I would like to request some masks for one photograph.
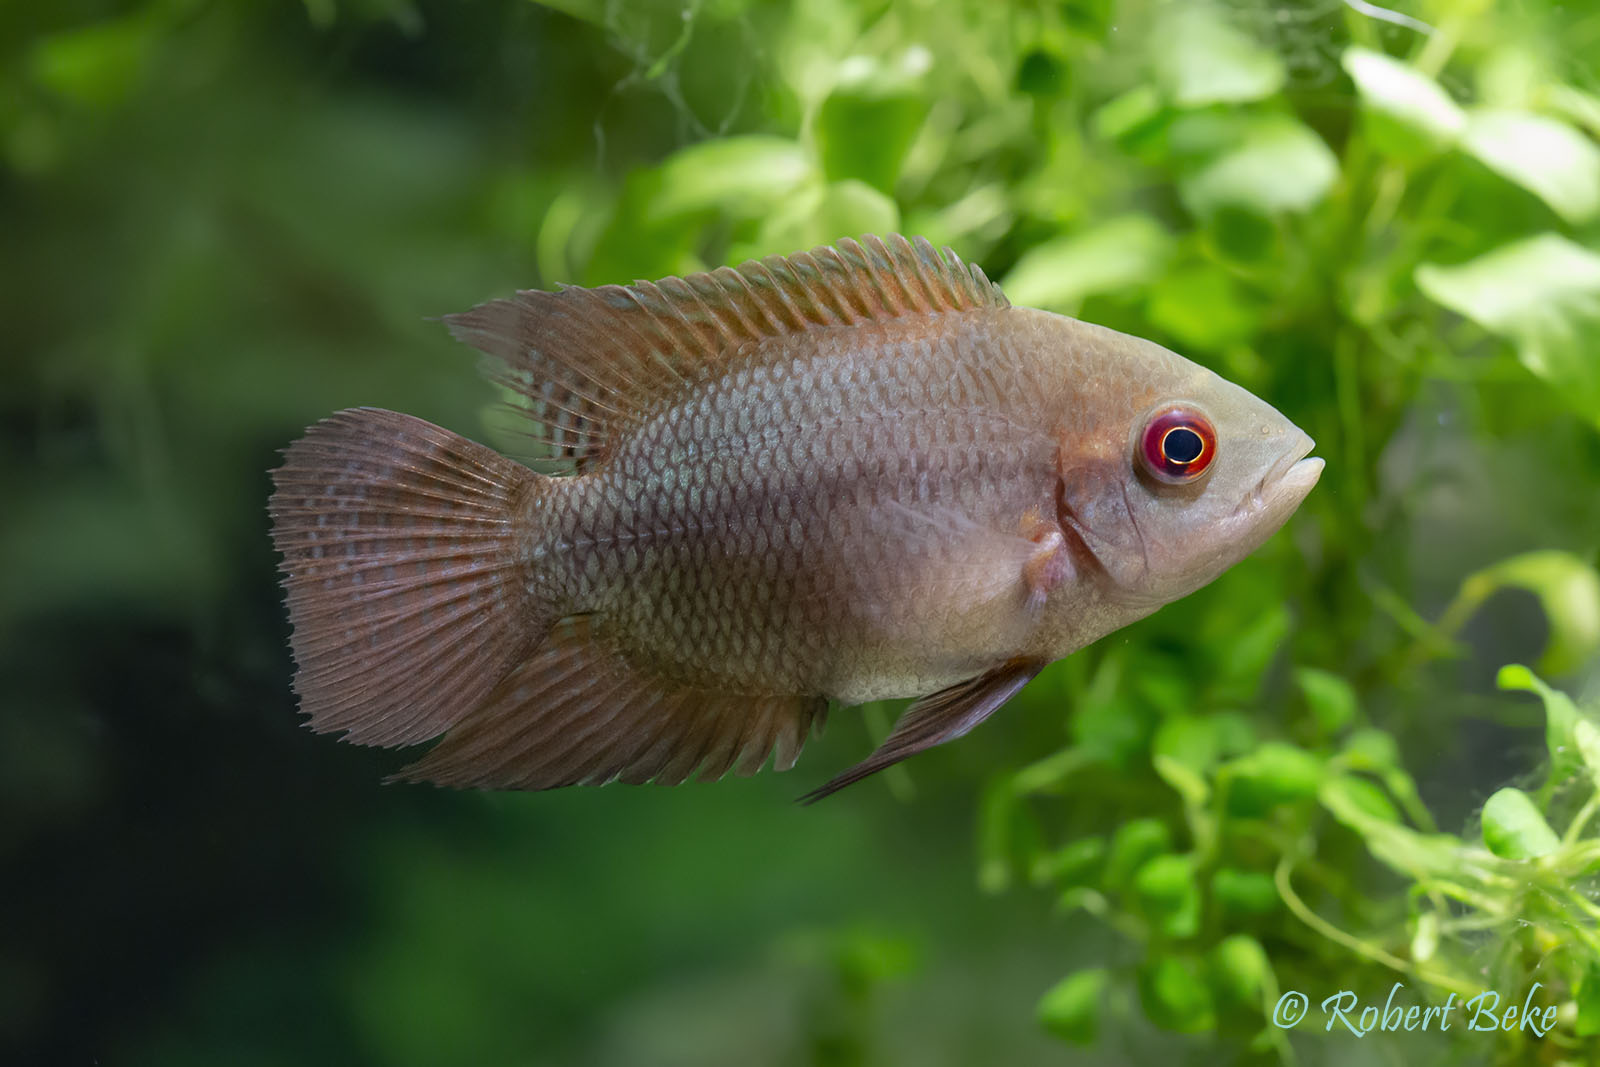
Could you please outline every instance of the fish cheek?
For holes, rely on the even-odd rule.
[[[1147,567],[1146,592],[1163,600],[1174,600],[1210,582],[1238,558],[1230,554],[1227,516],[1232,512],[1227,481],[1218,481],[1213,471],[1191,483],[1173,484],[1162,482],[1141,472],[1129,494],[1135,519],[1142,533]]]
[[[1130,462],[1100,457],[1079,457],[1060,469],[1056,495],[1057,518],[1080,571],[1100,572],[1115,586],[1131,589],[1141,584],[1148,569],[1146,545],[1137,514],[1137,506],[1129,494],[1133,475]]]

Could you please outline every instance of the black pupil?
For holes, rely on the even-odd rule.
[[[1163,453],[1169,461],[1182,465],[1192,464],[1201,455],[1204,446],[1202,438],[1194,430],[1184,427],[1178,427],[1168,432],[1163,441]]]

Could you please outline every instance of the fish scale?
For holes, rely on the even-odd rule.
[[[936,565],[935,544],[886,525],[881,506],[888,499],[915,506],[984,506],[999,533],[1014,533],[1024,509],[1049,495],[1051,450],[1048,439],[1008,418],[990,416],[995,395],[956,373],[965,360],[1001,361],[1003,353],[927,339],[915,322],[870,343],[807,335],[754,351],[679,406],[663,409],[624,441],[602,475],[573,480],[566,523],[546,532],[553,543],[544,555],[571,558],[570,610],[598,612],[623,655],[671,678],[714,676],[720,685],[773,693],[860,688],[846,648],[869,638],[836,606],[874,597],[872,616],[895,615],[903,627],[916,628],[925,607],[895,596],[895,575],[913,563]],[[895,685],[943,682],[971,665],[965,649],[949,666],[938,662],[938,648],[925,648],[925,664]],[[775,580],[796,591],[775,601],[769,587]],[[631,524],[615,525],[632,504]]]
[[[269,508],[287,590],[301,706],[313,725],[371,745],[441,740],[401,777],[449,785],[538,789],[613,781],[670,783],[791,765],[828,704],[920,695],[871,756],[807,795],[812,800],[972,729],[1049,663],[1205,584],[1280,526],[1315,482],[1322,462],[1305,458],[1310,439],[1261,400],[1155,344],[1057,315],[1011,306],[980,271],[920,240],[870,238],[658,283],[523,292],[445,319],[454,335],[488,353],[497,379],[523,398],[548,461],[539,473],[418,418],[368,409],[345,411],[313,427],[287,451]],[[1167,435],[1178,426],[1206,447],[1167,454]]]

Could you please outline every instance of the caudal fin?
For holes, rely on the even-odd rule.
[[[422,420],[391,411],[364,408],[343,411],[315,425],[286,451],[286,463],[272,474],[276,488],[269,505],[293,630],[291,644],[297,666],[295,687],[314,730],[345,731],[347,740],[374,745],[410,745],[438,736],[478,706],[510,669],[542,640],[553,618],[534,599],[525,565],[519,558],[516,518],[529,496],[547,489],[550,481],[482,446]]]

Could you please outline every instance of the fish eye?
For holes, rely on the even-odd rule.
[[[1217,441],[1214,427],[1205,416],[1190,408],[1176,406],[1161,410],[1148,420],[1142,438],[1141,458],[1146,469],[1159,481],[1169,484],[1185,484],[1198,479],[1209,469],[1216,455]]]

